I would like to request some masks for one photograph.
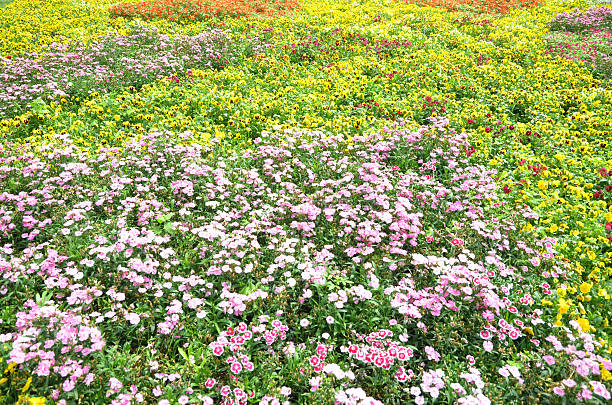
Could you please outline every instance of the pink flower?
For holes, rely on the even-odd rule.
[[[319,387],[321,383],[321,377],[314,377],[310,379],[309,382],[311,386],[311,392],[316,392]]]
[[[607,400],[611,400],[611,395],[607,388],[600,382],[596,381],[589,381],[589,382],[593,388],[593,392]]]
[[[180,405],[184,405],[188,403],[189,399],[188,396],[184,395],[183,395],[179,397],[178,402]]]
[[[559,386],[555,387],[554,386],[553,391],[554,393],[560,396],[564,396],[565,394],[565,392],[563,388]]]
[[[109,383],[110,389],[114,391],[115,392],[119,392],[123,386],[123,384],[117,379],[113,377],[109,379]]]
[[[140,321],[140,316],[136,313],[129,313],[125,315],[125,319],[133,325],[138,325],[138,324]]]
[[[426,346],[425,349],[425,351],[429,360],[437,362],[439,361],[441,357],[439,353],[432,347],[430,346]]]
[[[71,379],[66,379],[62,385],[62,388],[64,392],[68,392],[72,391],[75,387],[75,382]]]
[[[566,379],[562,381],[564,385],[568,387],[568,388],[572,388],[576,386],[576,382],[572,379]]]
[[[483,343],[483,347],[486,352],[491,352],[493,350],[494,344],[490,341],[484,341]]]
[[[583,398],[586,400],[588,400],[592,399],[592,392],[588,389],[585,387],[583,387],[583,389],[581,393]]]
[[[231,371],[235,374],[239,374],[242,370],[242,366],[240,363],[236,362],[231,364]]]
[[[545,355],[547,356],[543,356],[543,360],[549,365],[554,365],[555,363],[555,358],[550,355]]]
[[[332,316],[328,316],[326,319],[326,322],[329,324],[333,324],[335,321],[333,317]]]
[[[310,322],[306,319],[304,318],[300,320],[300,326],[305,327],[309,326],[310,324]]]
[[[205,386],[208,388],[212,388],[216,384],[216,380],[213,378],[208,378],[206,382],[205,381]]]

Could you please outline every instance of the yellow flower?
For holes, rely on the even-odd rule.
[[[548,188],[548,182],[544,180],[539,180],[537,184],[538,188],[540,188],[542,190],[547,190]]]
[[[585,294],[589,293],[592,287],[592,283],[584,282],[580,285],[580,291],[584,294]]]
[[[566,289],[564,288],[558,288],[556,291],[558,296],[561,297],[565,297],[566,295]]]
[[[5,374],[8,373],[12,373],[15,368],[17,364],[13,362],[11,362],[7,367],[4,372]]]
[[[577,322],[581,328],[583,332],[587,332],[590,331],[590,325],[588,320],[580,317],[577,320]]]
[[[559,313],[562,314],[566,314],[568,311],[570,307],[570,302],[562,298],[560,298],[559,301]]]
[[[21,390],[22,393],[25,393],[30,387],[32,381],[32,377],[30,376],[26,382],[26,383],[22,389]]]
[[[28,401],[28,405],[43,405],[46,403],[46,399],[42,397],[30,397]]]

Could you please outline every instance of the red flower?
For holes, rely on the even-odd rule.
[[[503,189],[504,193],[509,194],[511,192],[511,188],[506,185],[506,186],[503,187]]]

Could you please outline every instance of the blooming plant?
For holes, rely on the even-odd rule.
[[[551,0],[541,4],[485,2],[431,3],[426,8],[411,2],[381,0],[242,3],[236,2],[139,1],[125,6],[109,0],[55,0],[40,2],[17,0],[0,9],[0,98],[0,249],[0,403],[35,404],[330,404],[430,404],[609,403],[611,398],[610,300],[612,265],[612,155],[609,135],[612,96],[606,71],[608,51],[607,9],[581,0]]]
[[[251,397],[263,401],[288,393],[278,384],[292,375],[291,393],[348,402],[367,396],[386,403],[390,398],[459,400],[465,396],[512,399],[502,389],[467,376],[468,384],[451,392],[445,388],[461,382],[456,370],[477,367],[471,376],[494,375],[524,346],[539,354],[548,340],[562,351],[567,337],[585,344],[553,357],[555,368],[525,358],[516,396],[529,384],[546,384],[536,370],[543,367],[553,374],[572,368],[605,399],[608,390],[592,377],[612,367],[608,359],[594,352],[600,344],[584,333],[558,334],[533,304],[541,289],[537,281],[567,270],[554,264],[554,241],[543,240],[544,256],[529,243],[517,239],[517,224],[536,215],[526,207],[511,215],[496,195],[495,171],[471,164],[465,152],[468,136],[454,131],[445,118],[431,118],[432,125],[412,132],[401,122],[370,135],[348,139],[313,131],[293,130],[266,132],[238,154],[220,155],[216,147],[182,144],[190,136],[153,133],[126,146],[125,153],[110,148],[93,159],[77,152],[68,140],[46,147],[39,158],[26,154],[2,176],[6,185],[21,183],[19,195],[9,186],[2,196],[4,216],[22,226],[5,228],[3,262],[5,293],[24,283],[35,291],[42,288],[59,299],[54,305],[40,308],[29,300],[26,305],[34,310],[16,316],[15,329],[3,338],[13,346],[8,358],[24,371],[30,370],[40,394],[68,399],[77,383],[94,398],[109,384],[108,398],[153,398],[182,401],[199,396],[243,403]],[[143,337],[149,345],[139,348],[172,360],[162,366],[155,356],[150,364],[156,378],[148,379],[137,368],[118,378],[99,356],[91,365],[78,361],[120,339],[134,347]],[[60,350],[64,356],[77,352],[75,360],[62,360],[55,370],[65,379],[59,387],[46,378],[48,353],[55,343],[23,320],[52,318],[59,329],[56,338],[69,348]],[[462,333],[439,340],[444,324],[461,325]],[[450,347],[463,344],[460,356],[443,360]],[[189,364],[201,363],[191,371],[181,366],[181,357]],[[202,384],[202,388],[185,390],[187,382]],[[72,260],[53,252],[67,248]],[[274,316],[262,315],[264,308],[276,308]],[[203,336],[218,335],[205,348]],[[46,197],[43,203],[36,197],[43,186]],[[3,159],[11,161],[13,152],[5,149]],[[102,235],[94,231],[104,224],[107,229]],[[500,358],[494,347],[509,353]],[[33,169],[44,175],[29,176]],[[353,391],[338,382],[347,381]]]
[[[181,36],[171,37],[139,25],[134,25],[127,35],[114,34],[102,37],[87,45],[70,46],[62,45],[50,52],[42,54],[30,54],[9,58],[0,58],[0,75],[3,86],[0,97],[3,102],[0,112],[6,116],[15,115],[37,106],[32,100],[38,100],[38,106],[45,106],[47,102],[78,98],[85,98],[94,93],[99,94],[126,87],[140,88],[149,81],[162,78],[178,80],[176,74],[182,74],[196,68],[222,69],[231,63],[235,63],[245,53],[261,53],[267,45],[256,38],[245,41],[234,39],[228,31],[212,30],[193,36]]]
[[[612,9],[603,6],[589,9],[583,12],[577,9],[557,15],[551,22],[551,30],[556,33],[548,36],[550,44],[549,53],[563,56],[573,60],[583,62],[593,69],[594,73],[608,79],[612,71],[612,64],[610,57],[612,50],[611,30],[612,26]]]
[[[172,21],[183,21],[187,22],[205,20],[213,16],[245,17],[252,16],[271,16],[284,14],[297,8],[299,4],[294,0],[265,0],[253,1],[235,0],[231,1],[223,0],[150,0],[142,2],[116,4],[109,9],[112,17],[140,18],[145,20],[158,19],[166,19]]]

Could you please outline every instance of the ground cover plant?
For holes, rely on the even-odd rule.
[[[0,59],[0,82],[3,86],[0,95],[3,105],[0,109],[0,113],[7,115],[16,115],[64,98],[84,98],[93,93],[106,93],[129,87],[138,89],[155,79],[170,78],[178,80],[177,74],[182,75],[192,69],[201,68],[221,69],[231,63],[239,63],[242,56],[262,53],[266,46],[265,42],[253,37],[246,41],[232,38],[228,31],[211,30],[192,36],[171,37],[135,24],[125,35],[113,34],[100,37],[88,45],[65,46],[42,53],[34,53]]]
[[[2,9],[0,117],[0,396],[5,403],[162,403],[480,404],[497,403],[608,403],[611,398],[610,300],[612,265],[612,167],[610,137],[612,91],[605,70],[608,8],[578,0],[500,8],[499,2],[421,5],[400,1],[305,1],[290,8],[238,12],[243,3],[215,2],[216,11],[199,14],[184,10],[198,2],[137,2],[132,6],[104,0],[35,2],[16,0]]]
[[[459,10],[492,14],[505,14],[518,8],[529,7],[539,5],[543,2],[539,0],[513,0],[509,1],[499,0],[489,0],[485,1],[479,0],[428,0],[424,1],[420,0],[408,0],[412,3],[420,5],[446,9],[451,10]]]
[[[577,9],[557,15],[551,23],[551,33],[549,37],[550,47],[550,52],[583,62],[592,68],[595,74],[608,79],[612,73],[612,63],[610,59],[612,47],[612,9],[602,6],[582,11]]]
[[[277,15],[296,9],[297,1],[271,1],[267,0],[259,1],[186,0],[171,1],[167,0],[152,0],[143,2],[129,3],[123,3],[113,6],[110,10],[112,16],[122,16],[128,18],[139,18],[147,20],[156,19],[166,19],[172,21],[190,21],[205,20],[215,15],[232,17],[263,16]]]

